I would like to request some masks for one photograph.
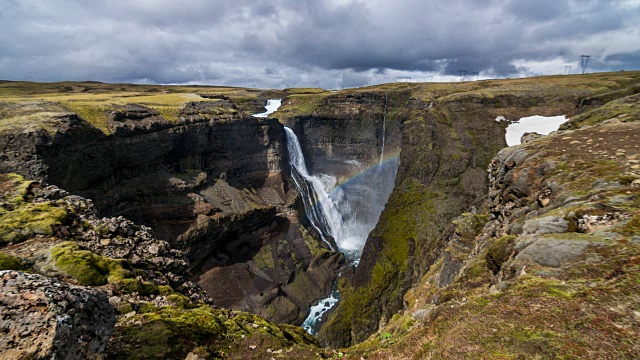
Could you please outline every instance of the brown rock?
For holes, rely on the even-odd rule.
[[[104,293],[88,288],[71,285],[39,275],[27,274],[15,271],[2,271],[0,275],[0,346],[0,358],[5,359],[35,358],[42,359],[101,359],[108,340],[112,333],[115,322],[115,313]]]

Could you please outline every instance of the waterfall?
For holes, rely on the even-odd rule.
[[[379,164],[380,168],[382,166],[384,155],[384,151],[386,132],[386,121],[387,101],[387,93],[385,93],[385,98],[383,114],[383,122],[382,141],[381,152]]]
[[[305,158],[298,138],[292,129],[285,127],[285,131],[292,179],[301,197],[304,206],[305,216],[320,238],[334,251],[338,250],[357,266],[369,233],[375,226],[394,185],[398,164],[397,156],[384,160],[384,149],[386,137],[386,125],[387,95],[385,95],[380,163],[362,164],[355,159],[340,159],[354,175],[338,184],[336,177],[332,174],[310,173],[306,165]],[[330,295],[310,308],[310,313],[302,326],[311,334],[315,332],[321,317],[339,301],[340,295],[335,282]],[[281,103],[281,99],[271,99],[266,106],[268,112],[254,116],[265,117],[277,110]]]
[[[326,175],[316,176],[311,176],[308,172],[300,144],[296,135],[291,128],[285,127],[290,164],[292,168],[292,177],[302,197],[306,215],[309,221],[314,228],[320,235],[323,241],[329,245],[332,250],[336,250],[327,238],[328,235],[335,241],[337,235],[342,222],[342,217],[327,192],[329,187],[335,185],[335,179]]]
[[[335,241],[336,247],[357,265],[359,261],[362,249],[369,233],[374,227],[393,187],[397,168],[397,159],[384,163],[381,157],[380,165],[359,174],[360,182],[343,184],[337,187],[336,177],[325,174],[309,174],[300,143],[292,129],[285,127],[289,157],[294,182],[302,198],[307,219],[325,242],[334,250],[330,240]],[[331,294],[310,308],[310,313],[301,326],[313,335],[317,329],[318,322],[326,312],[338,303],[340,296],[335,283]]]

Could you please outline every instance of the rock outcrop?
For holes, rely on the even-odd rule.
[[[0,340],[0,357],[7,359],[21,359],[25,358],[36,359],[101,359],[108,341],[113,332],[115,321],[115,314],[105,294],[93,289],[71,285],[39,275],[10,271],[0,271],[0,330],[3,334]]]

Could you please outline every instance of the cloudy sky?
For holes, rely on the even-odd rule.
[[[580,54],[590,54],[589,71],[640,69],[640,0],[263,0],[0,0],[0,79],[40,81],[87,80],[114,82],[185,83],[269,87],[318,86],[331,89],[399,81],[456,81],[460,70],[480,73],[480,78],[510,77],[564,73],[566,65],[579,72]]]

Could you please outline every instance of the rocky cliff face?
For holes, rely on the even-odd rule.
[[[552,358],[556,356],[636,358],[640,350],[631,339],[637,335],[638,319],[635,309],[638,303],[637,289],[640,192],[640,151],[638,147],[640,110],[636,96],[624,96],[608,101],[609,106],[596,107],[571,120],[565,127],[575,127],[573,122],[586,121],[592,123],[578,129],[561,131],[501,150],[488,166],[488,192],[482,205],[455,218],[445,240],[444,250],[428,271],[404,297],[405,310],[397,314],[379,331],[395,341],[395,346],[381,336],[370,338],[354,355],[386,343],[387,349],[367,353],[371,359],[385,359],[391,353],[400,358],[416,355],[435,358],[490,357],[529,357]],[[615,110],[610,117],[602,117],[603,112]]]
[[[290,323],[302,323],[310,304],[327,292],[342,260],[337,253],[327,253],[310,237],[305,238],[294,205],[296,193],[289,188],[284,130],[276,119],[254,119],[249,115],[260,110],[260,101],[193,95],[198,101],[189,101],[167,110],[164,105],[156,108],[133,103],[97,109],[104,115],[109,136],[68,110],[77,108],[75,104],[64,107],[58,103],[42,101],[17,101],[3,105],[4,123],[0,138],[0,172],[17,172],[32,179],[41,179],[92,200],[101,216],[121,216],[152,227],[157,237],[186,252],[194,282],[199,282],[218,305],[255,312],[274,320]],[[176,112],[176,121],[167,120],[172,112]],[[242,280],[230,283],[229,276]]]
[[[189,264],[184,252],[155,237],[151,228],[138,225],[122,217],[98,218],[91,201],[69,193],[54,186],[44,186],[15,174],[0,174],[0,276],[0,328],[5,335],[0,342],[0,358],[95,358],[154,359],[196,357],[217,358],[234,354],[232,358],[246,358],[248,353],[263,357],[273,350],[282,352],[283,347],[303,357],[313,356],[319,350],[314,340],[299,327],[275,324],[256,315],[213,307],[211,298],[196,284],[189,280]]]
[[[398,117],[398,108],[402,107],[406,99],[402,95],[363,91],[332,94],[321,99],[311,114],[286,118],[290,109],[295,109],[296,97],[286,97],[279,116],[285,117],[287,123],[297,135],[310,173],[330,175],[337,182],[330,191],[339,192],[335,203],[343,210],[343,226],[349,229],[351,236],[365,239],[367,230],[362,234],[361,228],[375,225],[382,207],[392,189],[396,173],[400,146],[400,121]]]
[[[439,87],[401,85],[389,86],[376,96],[405,100],[390,108],[390,112],[401,130],[400,162],[395,187],[377,225],[367,241],[361,262],[351,279],[345,279],[340,286],[342,300],[332,318],[323,328],[320,334],[321,341],[333,346],[343,346],[363,341],[402,308],[404,293],[421,278],[442,254],[448,236],[451,232],[450,221],[472,206],[479,206],[486,195],[488,184],[485,170],[494,155],[504,146],[504,130],[509,122],[528,115],[544,115],[571,114],[582,98],[601,92],[603,88],[591,87],[588,80],[581,84],[551,79],[547,82],[531,83],[525,81],[506,87],[499,83],[477,83],[466,89],[456,89],[456,84],[446,89]],[[611,89],[622,89],[633,82],[628,77],[608,83]],[[309,149],[332,149],[340,144],[316,146],[312,140]],[[452,260],[449,270],[453,272],[461,265]],[[358,105],[344,106],[344,114]],[[503,122],[496,121],[497,116],[503,116],[508,120]],[[329,103],[332,96],[323,101]]]

